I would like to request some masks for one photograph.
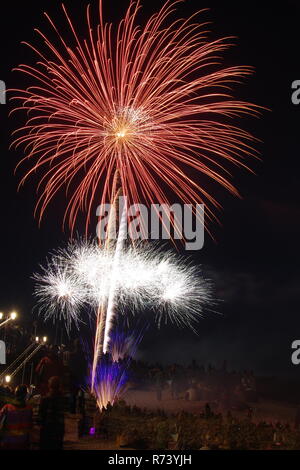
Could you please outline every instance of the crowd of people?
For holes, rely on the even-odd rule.
[[[164,366],[157,364],[153,365],[140,361],[132,361],[131,366],[132,376],[132,380],[136,382],[139,387],[155,387],[157,400],[160,401],[164,398],[164,393],[170,390],[172,399],[186,398],[186,400],[195,401],[200,400],[210,402],[218,402],[223,409],[244,409],[248,407],[247,403],[252,402],[257,402],[258,398],[257,387],[257,382],[253,371],[249,371],[245,370],[240,372],[228,370],[226,360],[220,368],[216,368],[211,365],[204,367],[193,360],[191,364],[187,366],[176,364]]]
[[[154,405],[149,410],[127,405],[121,398],[112,407],[109,403],[107,408],[99,412],[94,399],[88,391],[86,380],[88,375],[86,358],[79,341],[75,340],[68,346],[43,346],[36,355],[32,364],[34,373],[28,385],[20,384],[13,390],[10,384],[1,384],[0,389],[0,449],[63,449],[66,414],[75,414],[80,416],[78,430],[80,436],[89,436],[91,429],[95,430],[96,438],[117,442],[120,447],[159,449],[270,449],[277,448],[300,449],[300,411],[296,416],[294,425],[276,422],[257,422],[253,416],[253,406],[260,398],[257,383],[257,379],[252,371],[230,371],[225,360],[220,368],[200,365],[194,360],[187,366],[176,364],[163,366],[132,359],[129,364],[127,390],[150,391]],[[165,399],[178,401],[178,412],[174,413],[154,409],[158,407],[163,408]],[[183,411],[183,400],[197,403],[196,412]],[[38,430],[39,435],[38,442],[32,445],[32,434]]]
[[[34,404],[27,386],[23,384],[16,387],[14,391],[9,386],[1,387],[1,391],[0,399],[3,405],[0,410],[0,446],[1,450],[29,450],[31,446],[31,435],[35,424],[38,424],[40,430],[39,447],[42,451],[47,449],[59,450],[63,448],[64,428],[64,421],[65,405],[59,377],[55,376],[49,378],[47,394],[40,399],[38,415],[34,420]]]
[[[300,430],[287,423],[274,422],[253,422],[252,417],[248,412],[243,418],[238,418],[229,411],[225,413],[214,413],[208,403],[197,413],[189,413],[185,411],[181,411],[175,414],[167,414],[162,410],[153,411],[127,406],[123,400],[112,407],[108,407],[98,418],[96,426],[101,437],[105,439],[116,439],[121,448],[172,450],[261,450],[284,449],[294,450],[300,448]]]
[[[34,429],[39,428],[39,448],[43,450],[50,449],[58,450],[63,448],[65,425],[65,412],[76,413],[77,397],[84,384],[86,373],[86,363],[79,341],[75,340],[68,348],[60,348],[56,346],[44,346],[35,357],[33,362],[34,372],[30,386],[22,384],[13,389],[9,383],[0,385],[0,449],[31,449],[31,439]]]

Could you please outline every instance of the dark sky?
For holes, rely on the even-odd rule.
[[[216,308],[221,315],[211,314],[199,324],[199,336],[172,328],[156,332],[150,331],[141,348],[141,356],[187,361],[195,356],[203,361],[220,363],[226,358],[233,367],[252,368],[260,373],[299,376],[300,369],[290,363],[291,341],[300,338],[299,241],[300,237],[299,146],[300,107],[291,103],[291,83],[300,78],[299,37],[300,5],[297,1],[273,2],[235,2],[187,1],[180,8],[181,14],[186,16],[199,8],[211,8],[203,17],[211,22],[212,39],[230,35],[236,36],[236,46],[224,55],[224,63],[230,65],[252,65],[256,73],[237,89],[236,96],[269,108],[270,112],[264,112],[259,120],[246,120],[243,125],[263,142],[258,146],[263,162],[253,164],[256,176],[235,171],[234,182],[244,196],[242,200],[234,199],[223,192],[218,196],[224,208],[220,216],[222,227],[213,227],[216,243],[207,237],[204,248],[196,257],[196,261],[203,264],[209,275],[215,280],[217,297],[222,300]],[[14,176],[14,169],[23,153],[8,150],[11,130],[23,123],[22,117],[8,119],[10,105],[0,105],[1,137],[1,180],[0,191],[1,231],[1,261],[0,310],[17,309],[23,318],[30,319],[33,303],[31,274],[44,259],[49,251],[63,244],[68,239],[68,232],[62,233],[63,195],[51,206],[40,228],[33,216],[36,177],[18,193],[17,187],[21,172]],[[6,27],[1,29],[1,66],[0,79],[5,81],[8,88],[23,87],[23,78],[11,69],[21,63],[34,64],[34,56],[20,41],[39,43],[32,29],[39,27],[46,32],[50,31],[42,13],[47,10],[60,26],[62,15],[59,0],[16,2],[12,0],[1,5],[2,24]],[[68,1],[66,5],[76,25],[84,21],[85,1]],[[123,14],[127,1],[117,1],[117,6],[106,8],[111,20],[118,20]],[[164,2],[156,0],[144,0],[142,17],[154,12]]]

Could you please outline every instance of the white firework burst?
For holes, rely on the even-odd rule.
[[[82,284],[79,278],[70,271],[68,264],[64,263],[58,256],[54,256],[51,261],[47,266],[43,268],[41,273],[36,273],[33,277],[36,282],[34,293],[37,299],[37,305],[40,312],[47,321],[49,318],[58,319],[64,319],[68,330],[72,323],[79,324],[81,311],[86,305],[87,300],[86,293],[82,288]]]
[[[186,325],[193,328],[194,323],[203,315],[204,308],[212,302],[212,292],[211,285],[203,276],[199,268],[186,262],[184,258],[178,256],[171,251],[165,251],[149,244],[142,244],[123,248],[118,260],[117,266],[114,265],[114,248],[109,250],[99,246],[94,242],[81,241],[70,243],[66,249],[60,249],[54,254],[46,267],[42,268],[42,273],[33,275],[36,282],[35,293],[41,313],[47,318],[52,317],[56,318],[60,316],[64,318],[68,328],[73,321],[77,326],[81,319],[81,313],[91,307],[95,308],[109,297],[110,286],[114,285],[116,310],[121,313],[139,313],[147,311],[153,312],[158,324],[170,321],[180,326]]]

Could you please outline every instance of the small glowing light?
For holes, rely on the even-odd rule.
[[[5,381],[6,383],[10,383],[11,381],[11,376],[10,375],[6,375],[5,377]]]
[[[37,342],[39,342],[39,337],[36,337],[35,340]]]
[[[4,315],[1,311],[0,314],[0,320],[2,320]]]
[[[124,129],[116,133],[116,137],[119,138],[124,138],[126,135],[126,130]]]
[[[10,315],[11,320],[15,320],[17,317],[17,313],[16,312],[12,312]]]
[[[45,335],[43,338],[43,342],[46,343],[47,341],[47,337]]]
[[[57,287],[58,291],[58,297],[62,298],[66,298],[70,296],[71,294],[69,286],[64,282],[62,281],[63,282],[59,283]]]
[[[95,427],[91,427],[89,431],[89,434],[92,435],[90,436],[95,435],[96,429],[95,431]]]
[[[171,287],[167,289],[166,290],[163,294],[163,299],[167,301],[171,301],[176,300],[176,299],[178,295],[177,290]]]

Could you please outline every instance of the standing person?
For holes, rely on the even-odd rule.
[[[61,390],[59,377],[56,376],[49,379],[49,394],[41,400],[39,414],[41,427],[40,434],[40,450],[63,450],[63,441],[65,428],[64,421],[64,399]]]
[[[40,361],[36,368],[36,371],[38,378],[39,383],[38,388],[42,396],[46,396],[48,392],[48,384],[50,378],[56,376],[60,378],[63,376],[64,367],[63,369],[63,363],[58,354],[59,350],[58,346],[53,346],[49,348],[47,353]]]
[[[162,369],[158,369],[155,374],[155,381],[156,397],[158,401],[161,401],[162,399],[162,394],[164,383],[164,376],[162,371],[160,370]]]
[[[26,404],[27,389],[26,385],[20,385],[16,388],[13,403],[7,404],[1,409],[0,414],[1,433],[2,437],[1,445],[1,449],[8,450],[28,450],[30,446],[30,432],[32,428],[32,410],[30,406]]]
[[[176,365],[175,364],[172,366],[171,373],[171,393],[172,399],[178,399],[179,395],[179,384],[180,378],[179,371]]]

